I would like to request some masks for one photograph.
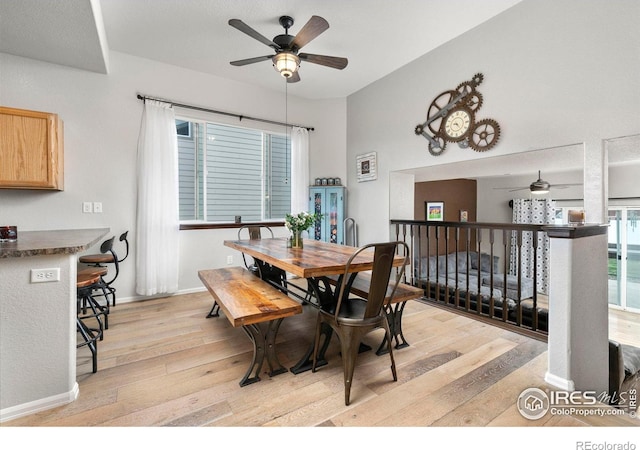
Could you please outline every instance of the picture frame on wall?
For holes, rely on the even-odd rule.
[[[369,181],[377,179],[377,157],[376,152],[372,152],[356,156],[357,180],[358,182]]]
[[[444,221],[444,202],[440,201],[436,202],[425,202],[425,219],[428,221]]]
[[[468,211],[466,210],[460,210],[460,216],[459,221],[462,222],[467,222],[468,220]]]

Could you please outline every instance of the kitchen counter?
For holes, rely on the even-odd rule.
[[[77,291],[76,286],[78,254],[98,243],[110,232],[108,228],[38,231],[18,231],[18,241],[0,243],[0,345],[0,360],[2,364],[0,375],[0,422],[59,406],[75,400],[79,394],[79,387],[76,380],[76,341]],[[33,270],[57,270],[60,276],[55,279],[34,282],[31,276]]]
[[[109,228],[101,228],[97,229],[56,230],[40,231],[28,231],[22,232],[18,230],[18,240],[15,242],[0,242],[0,258],[26,257],[44,255],[56,255],[74,254],[87,249],[94,245],[109,232]]]

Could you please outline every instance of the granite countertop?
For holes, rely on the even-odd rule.
[[[58,254],[74,254],[80,252],[89,248],[95,244],[109,232],[109,228],[98,228],[94,229],[49,230],[37,231],[23,231],[18,230],[18,240],[15,242],[0,242],[0,258],[6,258],[23,257]]]

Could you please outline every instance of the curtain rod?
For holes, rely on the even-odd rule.
[[[639,200],[640,198],[640,197],[611,197],[606,200]],[[555,199],[553,200],[560,201],[584,201],[584,199]]]
[[[207,108],[191,105],[179,103],[169,100],[146,96],[146,95],[137,94],[137,98],[144,101],[149,100],[154,100],[169,103],[174,106],[206,112],[233,117],[237,117],[241,121],[244,119],[249,120],[273,124],[277,125],[297,127],[304,128],[310,131],[314,131],[313,127],[285,123],[264,119],[251,117],[238,114],[215,110]]]

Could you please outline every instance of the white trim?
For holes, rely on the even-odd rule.
[[[117,298],[117,304],[126,303],[130,303],[134,302],[150,300],[159,298],[163,298],[201,292],[205,292],[207,288],[201,287],[196,288],[192,288],[188,289],[180,290],[174,293],[168,294],[162,294],[151,296],[144,296],[138,295],[129,297]]]
[[[569,380],[553,374],[546,372],[544,379],[547,383],[559,388],[563,390],[571,392],[575,390],[575,385],[573,380]]]
[[[75,382],[73,388],[68,392],[33,401],[10,407],[0,410],[0,423],[40,412],[68,404],[76,400],[79,395],[79,386],[77,382]]]

